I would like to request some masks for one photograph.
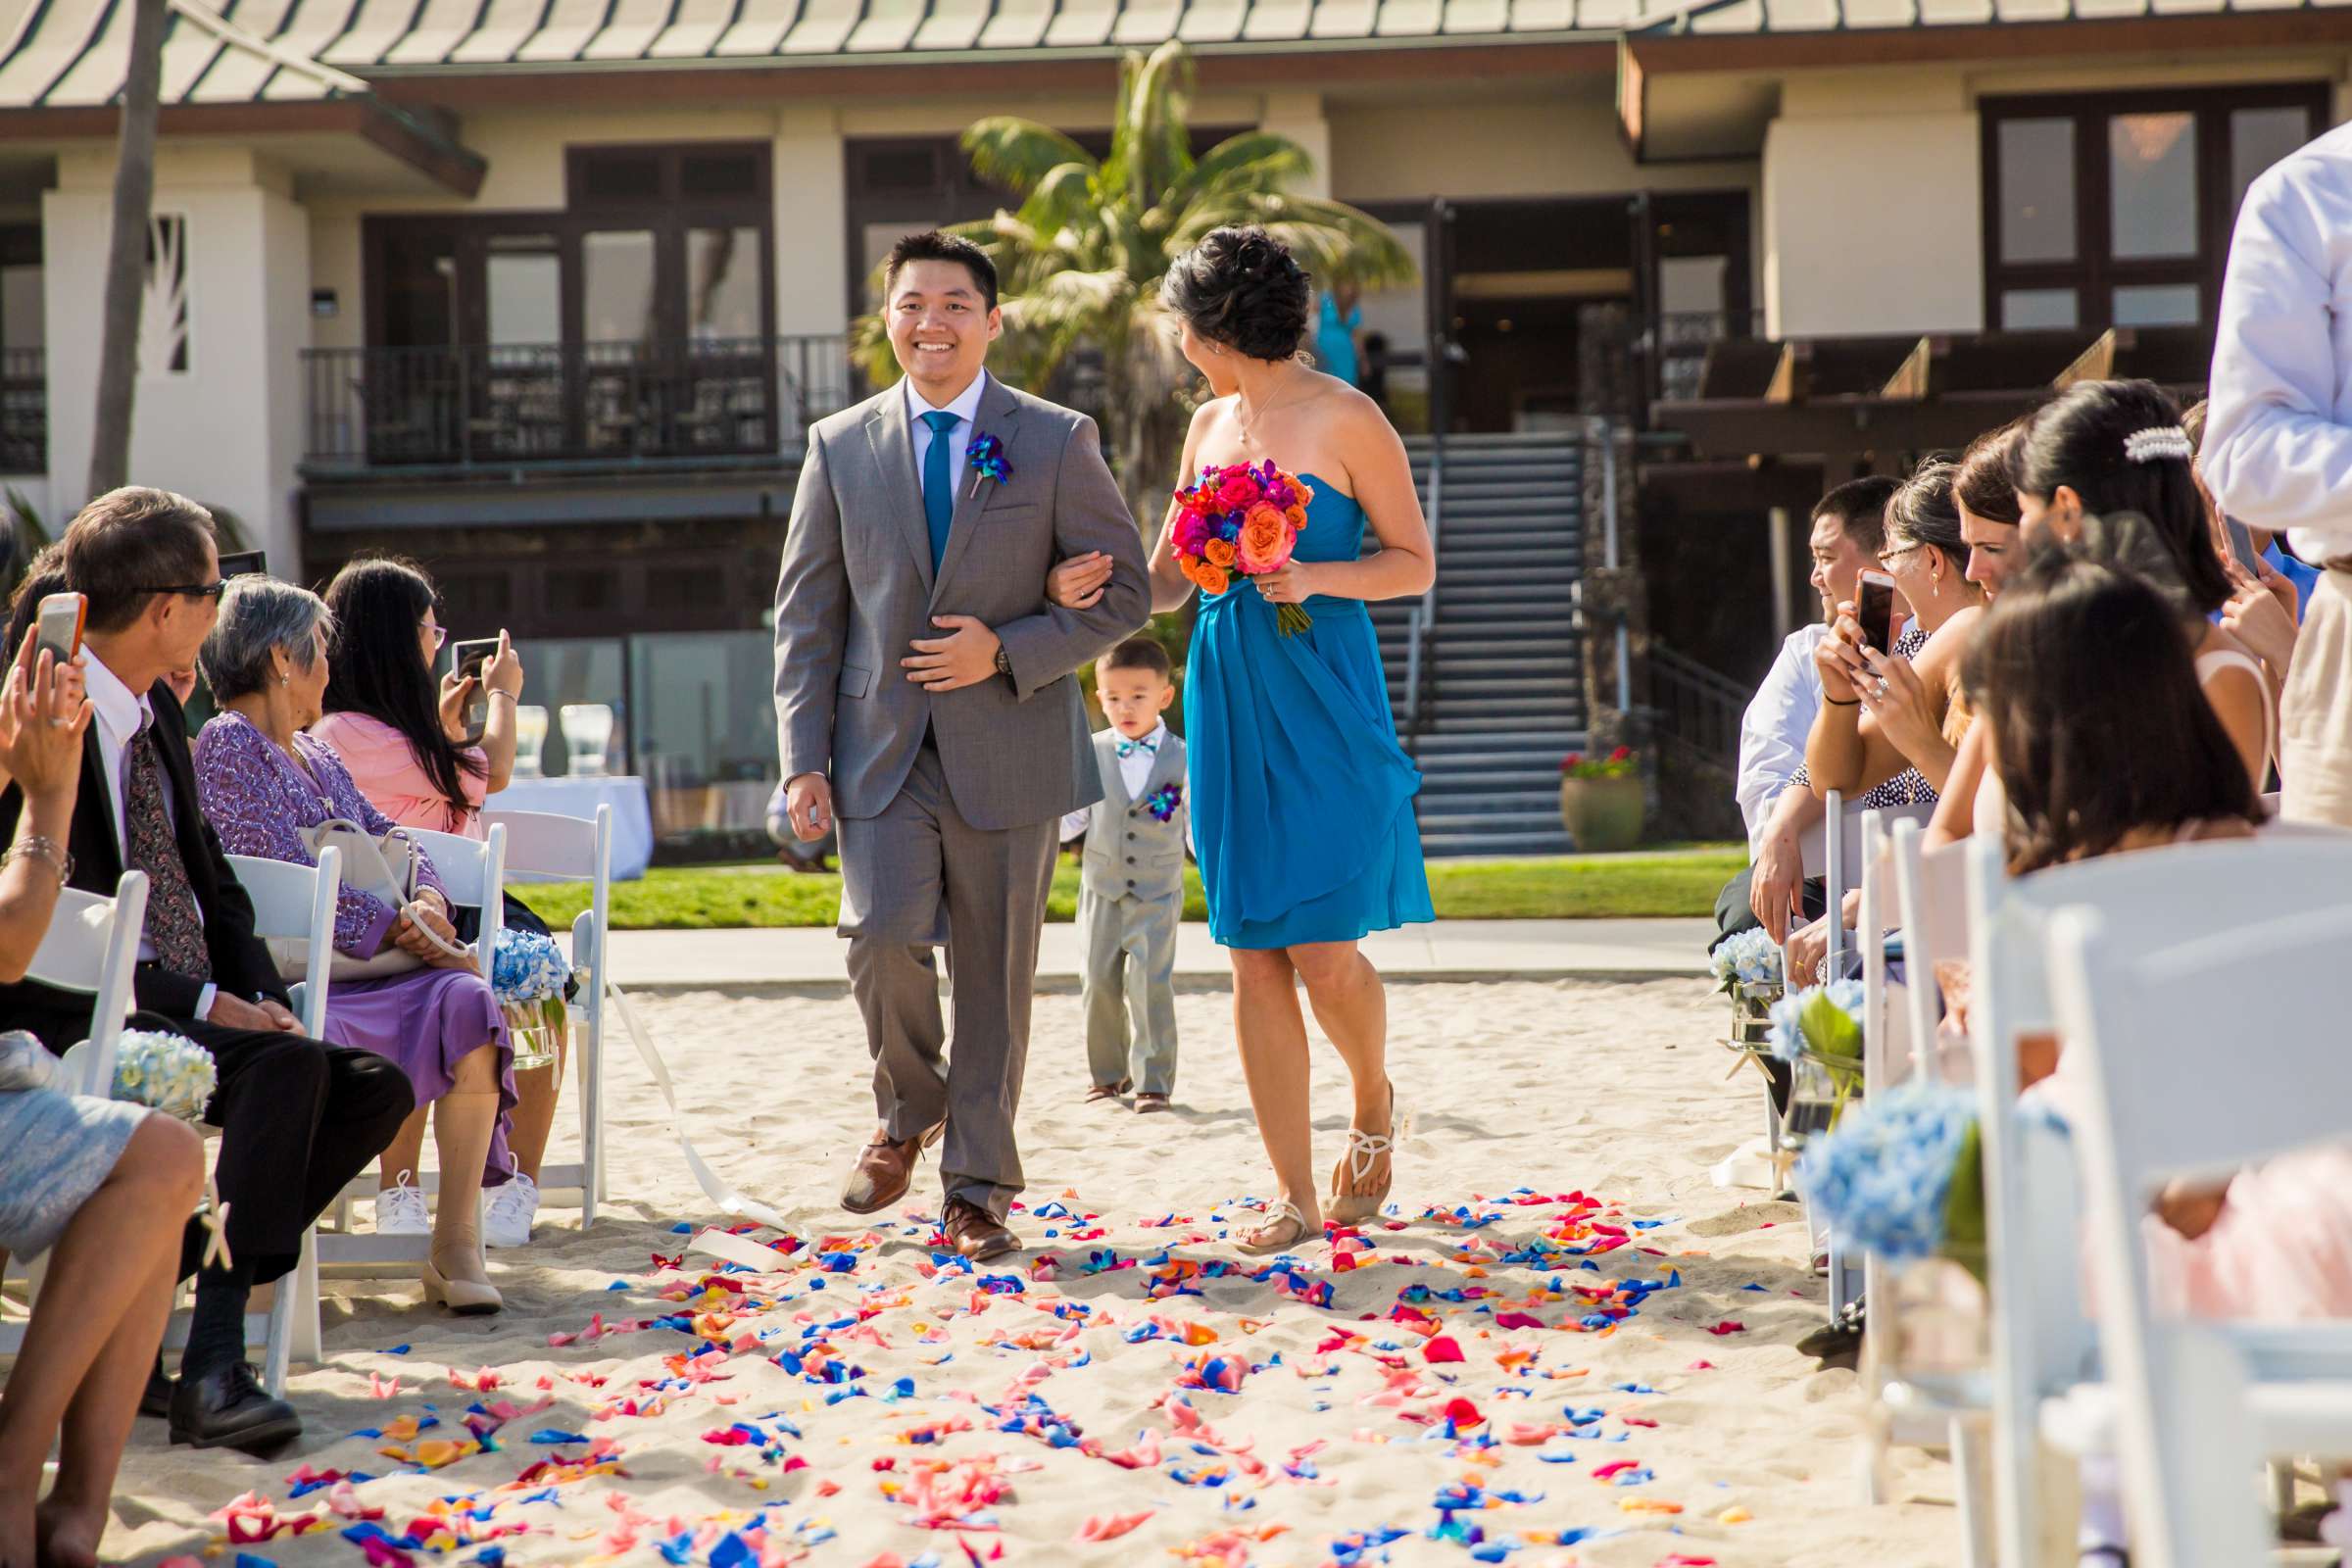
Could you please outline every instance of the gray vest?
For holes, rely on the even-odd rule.
[[[1116,751],[1119,733],[1107,728],[1094,735],[1095,754],[1104,796],[1094,809],[1082,859],[1086,891],[1106,899],[1180,896],[1189,818],[1184,743],[1172,730],[1166,733],[1139,797],[1128,796]],[[1148,803],[1152,795],[1170,785],[1179,791],[1177,808],[1165,822],[1157,819]]]

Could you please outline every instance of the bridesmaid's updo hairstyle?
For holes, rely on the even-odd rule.
[[[2016,489],[2046,502],[2061,485],[2075,491],[2085,513],[2101,516],[2132,513],[2144,516],[2171,549],[2180,581],[2202,613],[2219,609],[2231,593],[2195,476],[2178,404],[2155,383],[2139,379],[2082,381],[2034,414],[2021,441],[2015,461]]]
[[[1175,261],[1161,284],[1161,303],[1189,322],[1197,333],[1245,357],[1264,361],[1287,360],[1298,353],[1308,324],[1309,277],[1288,249],[1259,226],[1218,228]]]

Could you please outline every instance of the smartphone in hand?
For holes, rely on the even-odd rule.
[[[86,607],[86,598],[76,591],[46,595],[38,604],[36,621],[37,650],[49,651],[58,666],[72,663],[80,650]]]
[[[475,686],[467,701],[464,716],[467,745],[478,744],[486,728],[488,705],[488,691],[483,679],[485,665],[498,654],[499,638],[461,641],[452,647],[453,672],[459,679],[473,678]]]
[[[255,550],[221,555],[219,560],[220,576],[225,579],[246,575],[267,575],[266,551]]]
[[[1891,577],[1882,572],[1864,571],[1860,576],[1857,605],[1857,617],[1865,644],[1881,654],[1890,653],[1892,646],[1892,619],[1895,585]]]
[[[2223,520],[2231,556],[2249,576],[2258,577],[2259,553],[2254,547],[2250,531],[2246,525],[2226,514]]]

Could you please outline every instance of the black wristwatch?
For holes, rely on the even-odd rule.
[[[994,662],[996,671],[1009,679],[1013,677],[1013,670],[1008,652],[1001,643],[996,653]]]

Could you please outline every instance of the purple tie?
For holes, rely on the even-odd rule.
[[[128,863],[151,879],[144,931],[165,970],[204,983],[212,979],[212,964],[199,908],[163,798],[161,761],[150,721],[133,739],[129,748],[125,801]]]

